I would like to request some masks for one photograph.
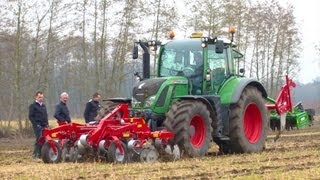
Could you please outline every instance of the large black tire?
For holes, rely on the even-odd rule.
[[[107,159],[109,162],[118,163],[123,163],[127,162],[128,158],[128,152],[127,147],[125,143],[121,142],[122,148],[124,149],[124,153],[122,154],[121,155],[120,151],[115,142],[111,142],[108,148],[107,155]]]
[[[120,103],[116,103],[112,101],[106,101],[103,103],[104,115],[103,117],[107,115],[115,109],[119,104]],[[121,116],[121,114],[120,114],[117,116]]]
[[[50,145],[49,142],[45,142],[45,143],[42,147],[41,152],[41,156],[44,163],[57,163],[61,162],[62,158],[61,156],[62,154],[61,148],[59,144],[55,141],[53,141],[55,146],[57,149],[57,154],[54,153],[53,150]]]
[[[105,101],[103,104],[104,111],[105,115],[106,115],[111,112],[117,107],[118,103],[113,102],[111,101]]]
[[[274,119],[270,119],[270,127],[272,131],[275,131],[277,127],[277,121],[281,121],[280,120]]]
[[[251,86],[247,86],[243,91],[238,102],[236,104],[232,104],[230,108],[230,143],[228,143],[228,146],[225,146],[223,151],[231,153],[244,153],[259,152],[263,150],[265,146],[265,142],[267,133],[268,123],[269,123],[268,118],[267,110],[265,106],[265,102],[262,96],[260,91],[255,87]]]
[[[309,123],[309,127],[313,125],[315,113],[315,109],[306,109],[304,110],[308,113]]]
[[[167,114],[164,124],[167,130],[174,132],[175,136],[174,137],[173,143],[178,145],[182,152],[191,157],[200,157],[206,155],[208,151],[212,138],[211,134],[212,130],[211,123],[212,125],[212,119],[210,116],[209,110],[205,104],[201,102],[193,100],[183,100],[173,104],[171,108]]]

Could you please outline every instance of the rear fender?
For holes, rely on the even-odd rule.
[[[231,99],[231,103],[235,103],[239,100],[242,93],[245,88],[250,85],[255,87],[261,92],[263,97],[266,98],[268,97],[267,93],[265,89],[261,83],[253,79],[242,79],[238,84],[235,89]]]
[[[266,99],[268,98],[267,93],[265,89],[261,83],[254,79],[248,78],[233,78],[231,79],[225,83],[219,91],[219,93],[221,97],[221,103],[224,104],[233,104],[238,102],[243,91],[247,86],[253,86],[257,88],[262,94],[262,96]]]

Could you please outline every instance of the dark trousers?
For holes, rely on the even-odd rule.
[[[34,133],[36,138],[36,141],[34,145],[33,157],[36,158],[40,158],[41,154],[41,149],[42,147],[39,141],[40,136],[41,138],[42,132],[42,127],[39,125],[35,125],[37,126],[33,126]]]

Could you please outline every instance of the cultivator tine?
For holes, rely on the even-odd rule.
[[[281,134],[285,128],[286,124],[286,114],[288,113],[284,113],[280,115],[280,128],[275,138],[274,137],[274,142],[275,142],[280,138]]]

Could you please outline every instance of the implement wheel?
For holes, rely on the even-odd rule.
[[[184,100],[173,104],[171,108],[167,114],[167,117],[164,123],[167,130],[173,131],[175,135],[173,143],[178,145],[181,150],[185,152],[188,156],[193,157],[200,157],[206,155],[208,151],[211,139],[212,139],[211,133],[212,129],[211,125],[212,121],[209,111],[206,105],[201,102],[192,100]]]
[[[260,92],[257,88],[252,86],[247,86],[243,91],[239,100],[236,104],[231,105],[230,110],[231,110],[230,117],[230,141],[229,145],[224,147],[223,152],[245,153],[258,152],[262,151],[265,145],[266,135],[267,130],[268,126],[268,116],[267,111],[265,106],[265,102]]]
[[[61,162],[62,158],[61,156],[62,154],[61,148],[59,144],[55,141],[53,141],[54,144],[57,150],[56,154],[51,147],[49,142],[45,142],[45,143],[42,147],[41,152],[41,156],[44,163],[57,163]]]
[[[128,156],[127,152],[128,154],[127,148],[125,144],[125,143],[122,142],[120,143],[124,151],[122,155],[120,151],[120,150],[117,146],[115,142],[111,142],[108,149],[107,154],[107,159],[109,162],[118,163],[123,163],[127,162]]]

